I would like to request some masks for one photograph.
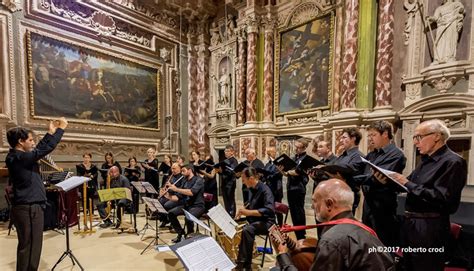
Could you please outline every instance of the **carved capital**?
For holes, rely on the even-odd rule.
[[[249,16],[249,17],[246,22],[247,28],[247,32],[248,34],[253,33],[258,33],[259,19],[259,18],[254,15],[253,16]]]

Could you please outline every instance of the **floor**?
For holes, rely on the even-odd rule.
[[[105,229],[94,227],[97,232],[84,235],[72,233],[77,231],[77,226],[70,228],[70,246],[74,255],[86,270],[185,270],[173,251],[159,252],[152,245],[143,255],[139,254],[153,239],[155,232],[151,230],[147,230],[143,239],[135,234],[131,233],[121,233],[110,228]],[[66,236],[57,231],[45,231],[44,240],[40,266],[39,270],[50,270],[66,249]],[[0,270],[15,270],[16,254],[17,238],[15,230],[8,236],[7,223],[0,223],[0,242],[1,246],[0,261]],[[159,244],[167,243],[171,245],[171,240],[177,235],[167,230],[160,230],[160,237]],[[60,263],[55,270],[81,270],[76,266],[72,265],[71,260],[67,258]],[[145,224],[144,208],[140,205],[140,212],[137,216],[137,227],[139,231]],[[266,257],[263,270],[267,270],[274,265],[275,256],[271,255]],[[262,256],[258,256],[254,261],[254,269],[257,270]],[[308,210],[307,220],[310,225],[314,219]],[[263,240],[257,239],[257,246],[263,246]],[[315,236],[315,230],[311,230],[307,236]],[[150,221],[154,227],[155,221]],[[94,224],[99,223],[95,220]]]

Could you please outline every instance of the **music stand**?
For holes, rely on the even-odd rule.
[[[69,218],[67,214],[67,209],[65,214],[66,220],[66,226],[65,224],[66,232],[66,249],[58,260],[53,267],[52,270],[54,270],[58,264],[68,256],[69,256],[73,264],[77,263],[81,270],[85,270],[77,259],[73,254],[70,248],[69,233],[68,227],[69,229]],[[84,177],[74,176],[63,181],[55,185],[57,187],[65,192],[67,192],[73,189],[82,184],[91,180],[90,178]],[[68,198],[65,193],[65,205],[68,206]]]
[[[135,184],[132,183],[133,186],[136,187],[139,192],[142,193],[158,194],[158,193],[152,185],[148,182],[135,182]],[[143,238],[145,234],[147,229],[150,229],[155,230],[151,224],[149,224],[149,216],[147,210],[150,210],[150,213],[153,213],[148,206],[148,204],[145,204],[145,211],[146,223],[143,227],[138,233],[138,234],[142,233],[142,235],[141,239],[143,240]],[[142,197],[143,200],[146,197]]]
[[[163,214],[168,214],[168,213],[164,208],[159,201],[159,200],[146,197],[143,197],[143,199],[150,209],[150,210],[154,212],[156,211]],[[140,254],[141,256],[154,242],[156,247],[157,244],[158,246],[158,240],[160,240],[161,239],[164,244],[168,244],[165,241],[160,238],[159,239],[159,234],[158,219],[156,219],[155,222],[155,235],[153,239],[145,248]]]

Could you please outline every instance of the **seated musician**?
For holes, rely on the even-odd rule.
[[[256,169],[252,167],[247,167],[242,172],[242,182],[249,188],[250,194],[249,200],[246,207],[238,209],[235,218],[239,219],[244,215],[249,223],[249,224],[244,227],[241,238],[237,260],[237,270],[251,270],[251,266],[253,247],[256,234],[266,234],[271,226],[275,223],[274,198],[271,190],[267,185],[259,181]]]
[[[175,200],[176,198],[172,196],[177,194],[173,191],[169,191],[169,184],[173,184],[177,187],[181,187],[184,183],[184,178],[181,173],[181,166],[177,163],[173,163],[171,166],[171,175],[168,179],[163,182],[164,186],[160,190],[159,200],[165,210],[168,211],[178,206],[184,206],[184,201],[179,199]],[[168,216],[164,214],[158,214],[158,219],[162,221],[160,228],[166,227],[169,222]],[[155,217],[151,219],[157,219]]]
[[[354,198],[354,194],[349,186],[343,181],[336,179],[332,179],[319,183],[314,192],[312,197],[313,203],[313,208],[317,220],[322,222],[335,223],[334,225],[323,226],[322,233],[317,245],[315,255],[310,270],[395,270],[392,257],[386,252],[377,252],[369,253],[370,248],[384,247],[373,230],[361,223],[355,220],[352,214],[352,209]],[[283,244],[278,244],[274,242],[274,246],[278,251],[277,260],[281,270],[298,270],[295,266],[290,257],[287,246]],[[340,221],[344,218],[349,219],[345,221]]]
[[[110,177],[110,188],[116,188],[123,187],[131,189],[130,183],[126,177],[120,174],[119,167],[113,166],[109,169],[108,173]],[[100,202],[97,206],[98,211],[100,216],[104,223],[100,225],[101,228],[105,228],[109,227],[113,224],[109,217],[109,216],[106,212],[107,202]],[[127,206],[131,201],[127,199],[119,199],[116,204],[117,222],[115,228],[117,228],[121,225],[122,214],[121,210]]]
[[[204,190],[204,182],[202,178],[194,174],[194,170],[192,164],[187,164],[182,167],[182,172],[185,180],[181,188],[178,187],[174,184],[168,184],[169,190],[175,192],[176,194],[171,196],[171,200],[176,201],[182,199],[185,203],[168,211],[168,217],[172,226],[178,235],[175,239],[171,240],[175,243],[180,242],[185,234],[184,230],[178,220],[178,216],[184,214],[183,209],[187,211],[197,218],[198,218],[205,212],[203,192]],[[185,218],[188,235],[194,232],[194,223]]]

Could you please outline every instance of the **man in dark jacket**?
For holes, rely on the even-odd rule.
[[[61,118],[57,121],[49,123],[49,132],[40,140],[36,146],[33,137],[33,132],[21,127],[12,128],[7,133],[7,139],[11,148],[8,153],[5,161],[10,173],[10,180],[12,184],[14,197],[11,213],[11,219],[17,230],[19,243],[17,249],[17,261],[16,270],[37,270],[41,254],[43,239],[44,216],[43,212],[47,198],[45,189],[39,171],[38,161],[53,151],[61,139],[68,122],[65,118]]]
[[[314,260],[310,270],[322,270],[327,271],[338,270],[394,270],[394,263],[392,258],[389,253],[375,251],[379,247],[384,246],[372,230],[363,224],[355,220],[352,214],[352,208],[354,195],[349,186],[343,181],[336,179],[330,179],[319,184],[312,196],[314,213],[315,211],[316,220],[334,224],[323,226],[322,235],[319,240],[316,249]],[[292,271],[297,269],[294,265],[287,251],[286,245],[274,243],[278,251],[277,261],[282,270]]]

